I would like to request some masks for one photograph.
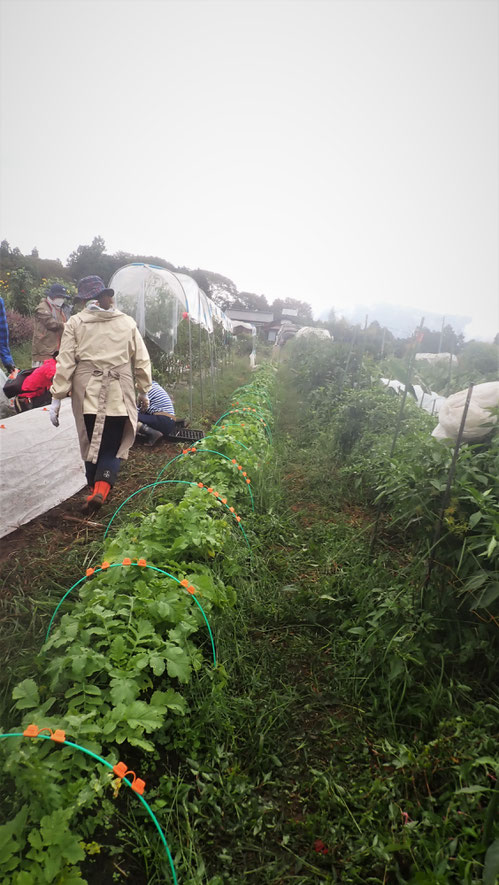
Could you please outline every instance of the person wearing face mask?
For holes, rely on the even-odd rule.
[[[116,480],[122,460],[127,458],[129,449],[134,441],[137,425],[137,411],[134,381],[137,387],[139,407],[145,411],[149,405],[147,393],[152,384],[150,358],[134,319],[113,307],[114,290],[106,288],[100,276],[92,275],[79,280],[77,298],[86,304],[80,312],[70,317],[64,328],[51,390],[52,402],[49,411],[51,422],[58,427],[61,400],[70,395],[73,412],[90,492],[83,504],[83,512],[89,512],[102,506]]]
[[[45,292],[45,297],[38,305],[34,314],[34,327],[32,347],[32,367],[40,367],[46,359],[50,359],[54,351],[58,350],[67,316],[63,308],[69,296],[66,289],[60,284],[54,284]]]

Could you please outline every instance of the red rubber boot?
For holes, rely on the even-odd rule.
[[[100,508],[107,498],[111,489],[111,485],[105,481],[97,481],[95,484],[91,494],[87,498],[82,507],[82,512],[87,513]]]

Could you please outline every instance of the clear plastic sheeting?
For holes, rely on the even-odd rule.
[[[211,312],[209,306],[210,301],[202,289],[200,289],[195,280],[187,275],[179,273],[174,274],[180,283],[187,299],[188,311],[191,321],[202,326],[208,333],[213,333],[213,322]]]
[[[207,299],[209,304],[212,316],[215,320],[217,322],[222,325],[222,326],[226,332],[233,333],[233,322],[223,310],[217,305],[209,299]]]
[[[59,428],[55,428],[50,421],[48,411],[41,408],[3,419],[0,431],[0,469],[2,480],[0,487],[0,538],[4,536],[61,503],[82,489],[86,484],[83,462],[81,458],[77,432],[70,400],[65,398],[61,404]]]
[[[232,322],[221,309],[214,304],[199,287],[195,280],[187,275],[173,272],[161,267],[137,263],[125,266],[116,271],[109,282],[109,287],[115,291],[115,303],[118,308],[134,318],[142,335],[146,335],[158,344],[163,351],[169,354],[174,352],[177,339],[177,328],[184,312],[189,314],[190,321],[201,326],[210,334],[214,332],[213,319],[222,324],[227,331],[232,331]]]

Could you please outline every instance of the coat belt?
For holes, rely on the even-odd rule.
[[[96,463],[97,461],[103,433],[106,416],[106,409],[109,385],[112,380],[119,380],[124,369],[130,371],[129,363],[121,366],[108,368],[101,370],[95,370],[91,373],[95,376],[101,376],[101,387],[99,393],[95,422],[86,460],[92,463]]]

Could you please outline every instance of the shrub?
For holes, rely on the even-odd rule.
[[[10,273],[8,302],[11,308],[23,315],[27,316],[33,311],[35,304],[32,292],[34,280],[30,272],[25,267],[20,267]]]
[[[34,323],[32,317],[26,316],[15,310],[6,309],[6,314],[9,332],[9,340],[12,345],[18,345],[31,340],[33,333],[33,329]]]

